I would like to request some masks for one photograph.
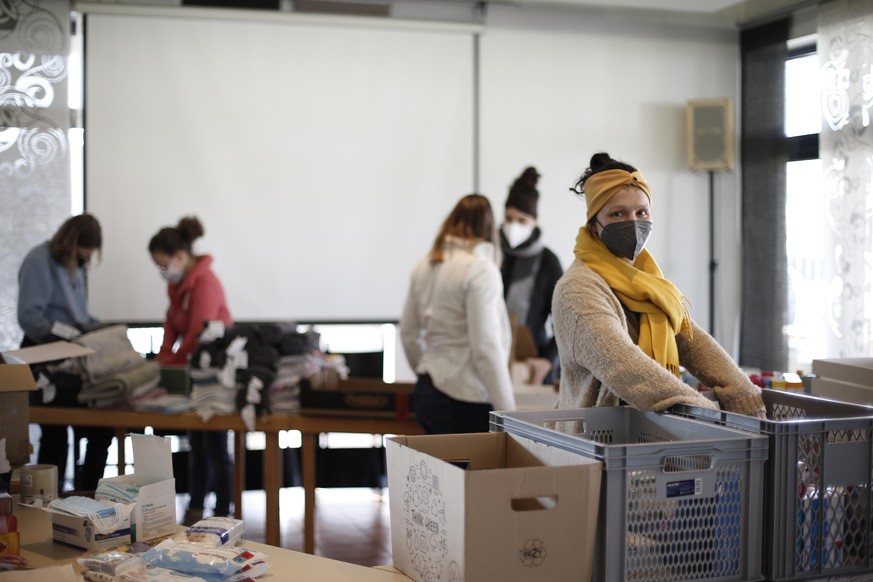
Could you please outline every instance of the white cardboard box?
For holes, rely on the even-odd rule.
[[[131,513],[131,541],[147,541],[175,533],[178,527],[176,520],[175,480],[173,474],[170,440],[165,437],[151,435],[131,434],[131,438],[134,458],[134,473],[100,480],[99,484],[105,481],[139,485],[139,489],[134,508]]]
[[[602,466],[596,461],[507,433],[478,433],[470,434],[391,437],[387,442],[388,473],[393,557],[395,567],[416,581],[537,581],[590,580],[591,575]]]
[[[126,504],[125,509],[125,515],[121,525],[109,534],[98,533],[91,520],[52,509],[46,509],[51,513],[52,523],[52,539],[57,542],[92,551],[105,551],[131,542],[130,504]]]
[[[833,359],[826,359],[812,360],[812,372],[818,377],[842,382],[858,384],[865,387],[873,388],[873,358],[837,358]]]
[[[856,404],[873,406],[873,386],[866,386],[850,382],[846,382],[829,378],[815,377],[811,380],[810,393],[815,396]]]

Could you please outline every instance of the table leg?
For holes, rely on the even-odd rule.
[[[127,429],[117,428],[115,430],[115,435],[117,443],[117,471],[119,476],[126,474],[126,466],[125,443]]]
[[[246,432],[238,430],[234,432],[234,464],[233,487],[234,517],[237,519],[242,519],[242,498],[245,487],[246,463]]]
[[[281,547],[279,494],[282,483],[282,457],[278,439],[278,432],[265,432],[266,442],[264,453],[264,485],[266,497],[266,544]]]
[[[315,458],[318,433],[302,433],[301,468],[304,493],[304,552],[315,555],[315,514],[316,508],[315,499],[316,477],[316,463]]]

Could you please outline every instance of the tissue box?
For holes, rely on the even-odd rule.
[[[176,533],[178,529],[176,518],[175,481],[173,474],[170,440],[165,437],[148,435],[132,434],[131,438],[133,451],[135,473],[103,479],[98,483],[98,500],[127,501],[100,494],[101,485],[107,482],[113,482],[123,485],[137,485],[139,489],[131,514],[131,541],[138,542],[148,541]]]
[[[399,436],[387,439],[387,448],[392,550],[395,567],[417,582],[440,580],[489,581],[591,580],[601,478],[601,462],[505,432],[449,435]]]
[[[43,363],[92,354],[94,350],[77,344],[59,341],[2,353],[4,363],[0,363],[0,439],[6,438],[6,456],[12,466],[17,467],[28,463],[31,453],[29,437],[29,392],[37,389],[29,364]]]
[[[49,509],[52,519],[52,538],[56,542],[91,551],[105,551],[131,542],[131,535],[130,504],[125,504],[125,518],[119,527],[112,532],[107,534],[98,533],[91,520],[59,511]]]

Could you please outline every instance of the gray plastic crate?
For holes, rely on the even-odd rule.
[[[593,579],[598,582],[629,581],[669,582],[691,580],[726,581],[761,580],[761,508],[764,463],[767,457],[767,437],[670,415],[643,412],[629,407],[604,407],[586,409],[491,413],[491,432],[507,432],[559,447],[602,462],[603,468]]]
[[[873,572],[873,547],[870,482],[873,469],[873,408],[780,390],[764,389],[762,393],[767,411],[767,420],[726,412],[681,405],[671,408],[669,413],[768,436],[770,457],[765,469],[763,573],[770,580],[790,580],[835,575]]]

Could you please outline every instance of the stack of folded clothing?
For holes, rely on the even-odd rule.
[[[248,341],[247,337],[228,329],[224,334],[209,341],[202,341],[189,362],[190,370],[191,393],[190,398],[192,407],[204,421],[208,421],[212,416],[234,414],[237,410],[236,401],[239,388],[237,381],[237,370],[246,366],[246,356],[245,349]]]
[[[301,332],[297,330],[297,324],[289,322],[274,324],[259,324],[252,327],[251,333],[259,347],[258,351],[265,357],[258,358],[257,365],[272,370],[272,380],[265,372],[259,376],[266,390],[260,393],[261,402],[269,402],[269,410],[276,412],[297,412],[300,408],[300,380],[310,375],[319,358],[324,356],[320,350],[321,336],[311,329]],[[245,397],[254,399],[245,403],[257,402],[258,395],[248,392]]]
[[[297,412],[300,407],[299,401],[300,397],[300,380],[308,375],[309,364],[308,360],[314,356],[308,354],[281,356],[277,362],[276,376],[269,390],[269,397],[272,410],[276,412]]]
[[[145,360],[132,346],[127,336],[127,327],[123,325],[114,325],[85,334],[77,338],[75,342],[95,350],[95,353],[78,359],[79,372],[83,380],[82,388],[78,396],[79,401],[87,404],[92,408],[105,408],[118,405],[143,396],[157,387],[160,377],[160,368],[157,363]]]
[[[320,337],[315,331],[298,332],[296,323],[290,322],[232,326],[227,328],[216,326],[219,331],[210,333],[209,325],[201,338],[201,344],[190,360],[191,402],[194,409],[206,420],[216,414],[230,414],[239,411],[248,428],[253,431],[255,417],[269,411],[293,412],[299,409],[299,384],[301,379],[337,363],[329,364],[328,359],[319,349]]]

